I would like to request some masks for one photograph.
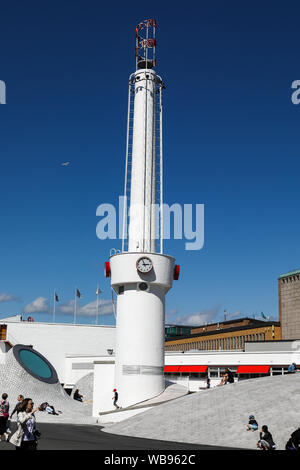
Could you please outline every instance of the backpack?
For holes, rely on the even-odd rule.
[[[8,407],[8,403],[6,401],[2,400],[0,403],[1,412],[3,417],[6,418],[9,416]]]

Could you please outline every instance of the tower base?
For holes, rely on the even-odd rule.
[[[115,383],[119,396],[119,402],[123,408],[152,398],[163,392],[165,387],[164,372],[165,313],[165,295],[172,286],[174,269],[174,257],[153,253],[130,253],[116,254],[110,258],[111,284],[117,295],[117,310],[115,360]],[[151,259],[153,267],[149,273],[141,274],[137,269],[137,261],[144,256]]]

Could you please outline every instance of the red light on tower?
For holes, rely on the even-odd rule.
[[[173,278],[174,280],[178,280],[179,279],[180,271],[180,265],[175,265],[174,270],[174,274]]]
[[[105,265],[104,274],[106,278],[110,277],[110,264],[109,262],[105,262]]]

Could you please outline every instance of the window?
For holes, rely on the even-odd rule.
[[[270,373],[272,374],[270,375],[283,375],[284,371],[284,368],[282,367],[271,367]]]
[[[209,367],[208,370],[208,376],[211,378],[219,378],[220,376],[219,368],[217,368]]]
[[[35,378],[43,382],[53,384],[58,382],[58,378],[55,370],[45,357],[36,351],[32,347],[21,345],[17,345],[13,347],[13,353],[15,358],[22,367],[31,375]]]

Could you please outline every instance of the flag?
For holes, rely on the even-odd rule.
[[[265,319],[267,319],[263,312],[261,312],[261,316]]]
[[[102,293],[101,289],[98,287],[96,291],[96,295],[97,295]]]
[[[81,296],[82,298],[82,295],[78,289],[76,287],[76,296],[80,298]]]
[[[55,291],[54,297],[55,295],[55,301],[58,302],[59,302],[59,298],[56,292]]]

